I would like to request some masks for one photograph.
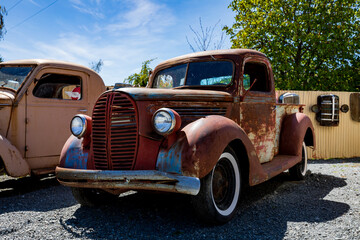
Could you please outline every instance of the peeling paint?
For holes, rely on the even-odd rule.
[[[182,145],[178,142],[176,142],[169,150],[163,149],[160,150],[157,159],[156,168],[160,171],[172,173],[176,173],[181,174],[181,169],[182,149]]]

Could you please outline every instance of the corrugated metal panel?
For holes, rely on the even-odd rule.
[[[350,96],[351,92],[336,92],[332,91],[327,92],[319,91],[289,91],[279,90],[277,92],[278,96],[286,92],[295,93],[299,95],[301,104],[305,104],[304,113],[310,117],[314,126],[316,137],[316,150],[308,149],[309,157],[325,159],[330,158],[343,158],[360,157],[360,122],[357,122],[351,119],[350,109],[347,113],[340,112],[340,121],[339,126],[331,127],[325,126],[321,126],[315,117],[315,113],[310,110],[311,106],[317,103],[317,96],[325,94],[333,94],[339,96],[339,102],[341,107],[344,103],[350,106]]]

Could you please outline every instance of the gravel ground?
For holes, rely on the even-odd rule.
[[[306,180],[298,182],[291,181],[288,174],[284,173],[258,186],[250,188],[244,191],[240,210],[235,218],[230,222],[221,226],[206,226],[199,222],[195,217],[188,202],[188,196],[169,194],[133,193],[120,198],[110,205],[95,209],[80,207],[71,195],[70,189],[59,185],[53,175],[36,182],[30,178],[14,179],[4,176],[0,176],[0,239],[7,239],[360,239],[360,158],[352,159],[314,160],[309,163],[309,174]]]

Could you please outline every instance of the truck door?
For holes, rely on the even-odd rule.
[[[57,165],[59,160],[59,156],[62,148],[67,139],[71,134],[70,129],[70,122],[73,116],[80,113],[86,114],[89,108],[87,92],[88,85],[88,75],[82,72],[60,69],[52,69],[47,69],[41,70],[29,88],[26,97],[26,123],[26,150],[25,155],[32,169],[40,169],[53,167]]]
[[[261,163],[264,163],[272,160],[276,151],[275,146],[276,131],[275,127],[276,107],[275,93],[272,75],[269,74],[271,71],[269,63],[263,59],[258,57],[246,59],[244,62],[243,69],[243,88],[242,90],[243,100],[240,104],[240,125],[248,135],[254,146]]]

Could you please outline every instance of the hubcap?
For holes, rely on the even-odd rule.
[[[223,215],[228,215],[232,213],[236,207],[238,198],[239,197],[240,179],[239,172],[234,170],[234,166],[238,171],[238,167],[236,161],[233,156],[228,153],[224,153],[229,155],[230,159],[226,157],[220,158],[213,171],[212,178],[212,195],[215,206],[218,211]]]

